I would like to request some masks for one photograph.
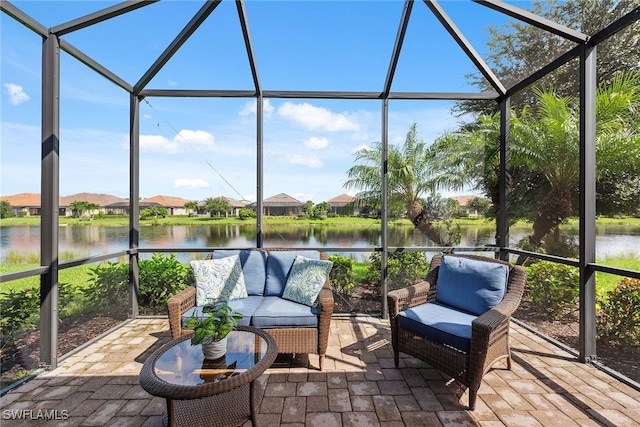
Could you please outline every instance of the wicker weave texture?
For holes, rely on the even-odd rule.
[[[500,359],[507,359],[507,366],[510,370],[509,325],[511,316],[520,303],[524,290],[526,279],[526,271],[520,266],[516,266],[504,261],[473,255],[447,255],[503,264],[509,266],[509,274],[506,292],[504,298],[496,307],[473,320],[470,349],[468,353],[434,341],[398,326],[397,319],[398,313],[409,308],[435,300],[438,274],[443,255],[436,255],[432,259],[427,277],[422,281],[408,288],[393,291],[388,293],[388,305],[395,365],[399,366],[399,352],[405,353],[420,359],[454,378],[469,388],[469,407],[473,410],[483,375]]]
[[[139,376],[139,381],[143,389],[155,396],[164,397],[167,401],[167,411],[165,418],[169,425],[183,425],[187,426],[208,425],[239,425],[249,419],[253,419],[254,426],[256,422],[255,416],[258,405],[258,397],[255,388],[254,381],[272,365],[278,353],[277,345],[273,337],[259,329],[241,325],[237,330],[251,332],[263,338],[267,344],[267,349],[264,355],[254,366],[238,375],[229,377],[221,381],[207,383],[195,385],[181,385],[169,383],[159,378],[155,372],[155,363],[168,349],[190,338],[190,335],[184,335],[164,345],[153,353],[144,363]]]

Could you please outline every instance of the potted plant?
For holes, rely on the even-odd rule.
[[[195,330],[191,339],[191,345],[201,344],[206,359],[217,359],[223,356],[226,352],[227,335],[237,327],[238,321],[244,316],[240,313],[234,311],[228,304],[212,302],[204,305],[202,311],[204,318],[199,318],[192,316],[185,324],[186,328]]]

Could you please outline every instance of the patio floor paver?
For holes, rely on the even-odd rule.
[[[409,426],[640,426],[640,392],[624,384],[593,367],[578,363],[572,355],[515,324],[511,325],[511,342],[514,362],[509,372],[501,362],[486,375],[479,391],[476,411],[467,411],[468,395],[466,389],[417,359],[401,354],[400,369],[394,367],[388,322],[373,317],[333,318],[324,372],[317,371],[318,357],[314,355],[280,355],[272,367],[259,378],[261,401],[258,417],[261,426],[378,426],[382,427]],[[170,339],[167,319],[143,319],[132,321],[84,349],[60,362],[59,367],[16,388],[1,398],[2,426],[161,426],[165,403],[164,399],[151,396],[139,386],[138,377],[142,365],[151,352]]]

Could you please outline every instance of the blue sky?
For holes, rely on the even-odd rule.
[[[266,90],[382,91],[403,7],[403,1],[248,1],[246,8],[261,85]],[[160,194],[195,200],[219,196],[256,200],[256,132],[255,99],[152,98],[141,103],[141,156],[140,195],[145,198]],[[267,99],[265,103],[264,136],[264,197],[285,193],[302,201],[311,200],[317,203],[348,192],[343,186],[355,151],[381,139],[381,101],[296,99]],[[60,195],[89,192],[128,197],[128,158],[129,94],[63,52],[61,59],[61,156]],[[0,194],[9,195],[24,192],[40,192],[41,38],[2,13],[0,17],[1,37],[1,151]],[[67,41],[132,85],[136,83],[203,3],[199,1],[163,1],[65,36]],[[149,84],[147,89],[252,89],[252,80],[234,2],[225,0]],[[475,68],[422,2],[415,3],[393,85],[392,91],[474,91],[464,76]],[[393,100],[388,111],[390,143],[401,143],[412,123],[417,122],[421,139],[431,142],[445,131],[457,128],[460,119],[451,114],[451,102]],[[444,1],[440,3],[480,54],[486,54],[487,26],[505,21],[500,14],[469,1]],[[14,1],[15,5],[48,28],[117,3],[92,1]]]

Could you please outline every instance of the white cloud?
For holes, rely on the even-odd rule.
[[[304,142],[304,146],[308,148],[316,149],[320,149],[325,148],[328,146],[328,138],[310,137]]]
[[[195,145],[199,145],[208,146],[214,145],[215,141],[215,137],[210,133],[205,131],[199,130],[193,130],[183,129],[178,133],[174,139],[174,142],[179,143],[187,143]]]
[[[9,96],[9,100],[10,104],[14,105],[18,105],[25,102],[29,100],[30,98],[24,91],[22,86],[17,85],[10,83],[3,83],[6,89]]]
[[[314,130],[318,129],[332,132],[339,131],[356,131],[360,130],[360,126],[345,115],[332,112],[325,108],[314,106],[308,103],[294,104],[296,103],[286,102],[278,109],[278,114],[283,117],[294,121],[304,126],[309,129]]]
[[[184,152],[181,145],[187,143],[191,145],[204,146],[211,146],[215,144],[215,139],[213,135],[205,131],[199,130],[193,130],[183,129],[171,140],[161,135],[140,135],[140,146],[141,150],[149,152],[159,152],[169,154],[176,154]]]
[[[190,179],[184,178],[180,178],[174,180],[173,188],[187,188],[194,189],[209,188],[210,184],[204,180],[200,178]]]
[[[257,100],[253,100],[247,102],[242,109],[237,113],[241,116],[245,117],[251,115],[255,115],[257,112]],[[268,118],[273,114],[274,108],[268,99],[264,99],[263,102],[263,112],[264,116]]]
[[[150,119],[153,117],[149,114],[145,113],[144,115],[143,113],[143,118],[146,119]]]
[[[285,160],[289,163],[294,164],[298,164],[314,168],[319,168],[323,165],[321,161],[316,157],[314,156],[292,155],[286,157]]]
[[[177,81],[170,79],[169,78],[167,82],[168,86],[173,87],[177,86]]]
[[[182,152],[182,150],[178,143],[169,140],[163,136],[159,135],[140,135],[140,146],[141,150],[145,151],[154,152],[163,152],[169,154],[174,154]]]

